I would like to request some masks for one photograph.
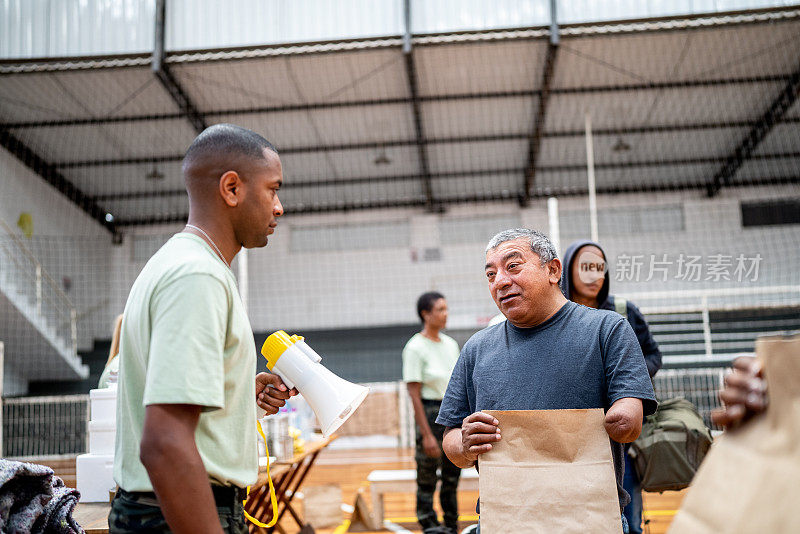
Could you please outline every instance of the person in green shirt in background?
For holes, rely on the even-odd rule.
[[[461,470],[444,455],[442,448],[444,427],[435,423],[446,388],[460,352],[456,340],[440,332],[446,327],[448,308],[444,296],[437,292],[429,292],[419,296],[416,309],[424,327],[408,341],[403,351],[403,379],[406,383],[413,406],[416,424],[417,497],[416,502],[417,518],[425,534],[440,533],[444,534],[457,533],[458,508],[457,489]],[[441,527],[433,507],[433,500],[437,479],[437,468],[441,473],[440,501],[444,514],[445,525]]]

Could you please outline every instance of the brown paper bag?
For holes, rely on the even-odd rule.
[[[609,437],[603,428],[604,414],[602,409],[579,409],[574,410],[484,411],[498,419],[502,440],[493,445],[493,449],[479,457],[480,521],[482,534],[575,533],[603,534],[623,532]]]
[[[800,533],[800,514],[797,507],[800,502],[800,336],[759,338],[756,343],[756,352],[763,365],[763,372],[768,385],[769,405],[766,411],[735,430],[726,432],[715,442],[700,468],[669,530],[670,534],[699,534]]]

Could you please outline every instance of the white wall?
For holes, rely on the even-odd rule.
[[[484,247],[491,234],[469,236],[472,242],[460,244],[441,244],[438,228],[441,219],[468,220],[483,217],[518,215],[521,225],[548,231],[546,200],[540,199],[523,209],[512,203],[488,203],[451,206],[445,215],[428,215],[416,209],[396,209],[283,217],[267,247],[249,252],[249,308],[253,330],[342,328],[415,323],[415,299],[424,291],[439,289],[449,298],[452,328],[479,326],[496,313],[483,275]],[[626,294],[650,291],[786,285],[800,286],[800,275],[793,266],[800,264],[800,229],[797,225],[741,229],[739,200],[800,197],[800,186],[725,189],[713,200],[696,191],[671,193],[598,196],[599,209],[682,204],[686,226],[681,232],[613,235],[599,235],[610,262],[613,292]],[[350,250],[292,252],[292,229],[320,226],[324,228],[389,221],[410,223],[411,244],[399,246],[390,240],[375,248],[362,249],[354,244]],[[675,280],[677,265],[672,265],[668,282],[646,281],[650,255],[666,255],[675,263],[680,254],[703,256],[706,263],[711,254],[762,256],[758,281],[725,281],[701,280],[696,282]],[[123,245],[113,250],[111,271],[115,310],[122,310],[128,289],[144,262],[131,262],[134,236],[128,235]],[[614,281],[614,263],[619,254],[642,255],[645,262],[640,281]],[[561,212],[587,209],[586,197],[568,197],[560,199]],[[180,224],[136,230],[135,235],[151,234],[166,237],[180,229]],[[439,248],[441,260],[423,261],[425,248]],[[563,249],[580,236],[561,235]]]
[[[448,297],[451,310],[451,326],[475,326],[497,312],[489,296],[483,272],[484,246],[490,235],[476,236],[471,244],[443,245],[438,242],[436,223],[439,216],[420,215],[418,210],[385,210],[348,214],[330,214],[301,217],[285,217],[267,248],[250,252],[250,313],[254,329],[261,330],[287,327],[298,328],[324,328],[411,323],[415,321],[414,303],[419,294],[427,290],[438,289]],[[715,199],[706,199],[701,192],[599,196],[598,207],[653,206],[678,203],[684,206],[685,228],[679,232],[599,236],[612,263],[619,254],[626,253],[646,256],[667,254],[676,263],[679,254],[703,256],[705,262],[710,254],[762,256],[758,281],[706,281],[706,272],[699,282],[675,280],[671,272],[669,282],[648,281],[612,282],[614,291],[622,293],[671,289],[697,289],[778,285],[800,285],[800,275],[792,266],[800,263],[800,230],[797,225],[743,229],[740,224],[739,199],[759,199],[800,196],[800,186],[775,187],[725,190]],[[368,250],[313,253],[290,252],[291,228],[296,225],[337,225],[409,218],[413,227],[411,247],[398,247],[388,242],[385,247]],[[510,203],[465,205],[450,208],[444,218],[474,217],[518,213],[523,225],[548,231],[546,201],[540,199],[524,210]],[[413,261],[411,253],[429,247],[440,247],[441,261]],[[561,210],[587,209],[587,199],[583,197],[561,199]],[[562,235],[562,248],[568,247],[570,236]]]
[[[496,311],[486,288],[483,272],[483,253],[485,242],[495,231],[477,237],[470,243],[442,246],[438,231],[439,215],[427,214],[417,209],[388,209],[382,210],[283,217],[266,248],[249,250],[249,312],[254,330],[263,331],[281,328],[308,329],[405,324],[416,323],[415,302],[420,293],[434,289],[442,291],[448,296],[451,308],[451,327],[472,327],[478,321],[487,321]],[[291,252],[292,229],[302,227],[348,225],[405,220],[410,226],[410,245],[399,246],[391,240],[376,248],[364,249],[354,244],[350,250]],[[166,225],[157,227],[132,229],[122,245],[112,249],[110,270],[114,313],[123,310],[128,289],[145,262],[131,261],[136,237],[151,235],[166,240],[170,234],[180,230],[181,225]],[[510,203],[492,203],[450,207],[445,217],[460,220],[484,216],[516,214],[523,225],[546,228],[547,216],[545,202],[539,202],[524,211]],[[439,248],[442,255],[440,261],[423,261],[425,248]]]
[[[65,292],[79,312],[79,343],[82,349],[89,348],[93,340],[109,331],[108,306],[104,303],[108,290],[108,272],[105,266],[105,258],[111,246],[110,234],[98,224],[8,152],[0,148],[0,217],[12,230],[42,265],[44,269]],[[22,394],[27,390],[27,379],[14,370],[11,362],[19,359],[19,355],[5,354],[4,395]],[[32,331],[27,324],[5,324],[0,327],[0,337],[12,335],[29,336]],[[30,213],[33,220],[33,236],[29,240],[16,225],[21,213]],[[14,251],[18,260],[25,266],[22,254],[17,254],[4,230],[0,230],[0,238],[8,249]],[[20,289],[32,292],[32,288],[25,285],[24,278],[18,275],[17,279]],[[34,365],[36,354],[25,355],[27,364]],[[69,279],[70,288],[64,286],[64,279]],[[45,289],[45,297],[50,293]]]
[[[3,388],[2,395],[5,397],[18,396],[27,393],[28,389],[28,381],[7,367],[3,374]]]
[[[60,236],[76,236],[89,237],[106,236],[110,235],[92,219],[74,205],[6,150],[0,147],[0,212],[0,216],[14,227],[21,211],[33,214],[35,235]]]
[[[183,224],[171,224],[131,229],[127,231],[122,244],[118,245],[112,245],[108,258],[109,286],[109,306],[108,316],[112,318],[123,312],[130,288],[141,270],[147,261],[136,261],[133,249],[136,245],[136,238],[142,236],[152,236],[156,238],[156,243],[164,243],[172,234],[181,231]],[[154,252],[158,248],[150,249]]]
[[[65,292],[79,312],[80,348],[88,348],[95,337],[111,328],[107,304],[109,284],[109,274],[106,259],[112,249],[111,236],[105,229],[7,151],[0,148],[0,217],[17,235],[43,266],[45,270]],[[30,213],[33,219],[33,238],[27,239],[16,225],[21,213]],[[63,286],[66,277],[70,288]],[[0,239],[6,233],[0,230]]]

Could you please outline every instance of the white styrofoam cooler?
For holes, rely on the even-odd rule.
[[[108,502],[110,490],[114,489],[116,485],[113,478],[116,427],[116,405],[117,391],[116,387],[90,390],[90,415],[91,419],[88,424],[89,444],[89,453],[78,456],[76,462],[76,482],[77,488],[81,494],[81,502]]]
[[[80,502],[108,502],[109,496],[109,491],[114,489],[116,485],[113,476],[114,457],[113,453],[100,455],[90,453],[77,456],[76,464],[76,472],[77,488],[81,495]]]
[[[88,422],[89,438],[89,453],[95,455],[113,455],[115,450],[116,421],[97,421],[93,420]]]
[[[91,421],[114,421],[116,418],[116,406],[117,390],[115,386],[110,388],[94,389],[90,391],[90,403],[91,407],[90,414]]]

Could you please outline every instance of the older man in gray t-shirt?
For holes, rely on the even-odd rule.
[[[634,332],[625,319],[614,312],[589,308],[567,301],[559,289],[561,264],[550,241],[541,233],[525,229],[503,231],[490,241],[486,256],[486,273],[492,296],[507,321],[476,333],[464,346],[451,378],[436,422],[448,427],[444,440],[444,450],[453,463],[462,467],[472,466],[481,454],[491,449],[491,444],[502,439],[495,419],[480,410],[516,410],[602,408],[606,410],[605,427],[611,441],[621,509],[630,499],[621,486],[624,467],[622,444],[636,439],[640,433],[643,416],[654,412],[657,405],[643,356]]]

